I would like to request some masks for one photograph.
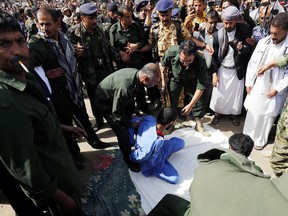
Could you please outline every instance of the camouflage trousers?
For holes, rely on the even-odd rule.
[[[276,136],[275,139],[274,146],[271,157],[271,166],[274,172],[277,177],[281,176],[284,172],[288,171],[288,98],[287,98],[283,108],[283,110],[278,123],[277,126]]]

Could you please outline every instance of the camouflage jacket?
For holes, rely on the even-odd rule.
[[[274,172],[277,177],[281,176],[284,172],[287,172],[288,168],[288,159],[287,161],[288,155],[288,98],[287,96],[286,100],[282,113],[277,125],[277,130],[275,139],[274,146],[271,157],[271,167],[273,168]]]
[[[183,27],[181,22],[177,21],[172,21],[171,25],[168,27],[162,26],[164,25],[160,22],[153,24],[150,30],[149,38],[148,43],[152,45],[153,46],[153,50],[152,51],[154,60],[157,61],[164,56],[164,54],[169,47],[172,46],[180,45],[181,42],[185,40],[189,40],[191,39],[191,35],[187,29],[188,28]]]
[[[80,73],[84,82],[89,85],[97,85],[107,76],[115,70],[112,63],[111,54],[111,48],[110,44],[103,31],[101,27],[97,26],[94,31],[93,36],[94,34],[98,41],[97,43],[101,45],[101,50],[96,51],[102,56],[98,56],[98,58],[93,57],[92,52],[96,49],[90,45],[94,42],[91,41],[85,28],[82,23],[80,23],[68,29],[67,36],[70,41],[73,45],[80,43],[84,48],[84,54],[80,57],[76,57],[78,65],[78,70]],[[103,63],[104,67],[101,67]]]

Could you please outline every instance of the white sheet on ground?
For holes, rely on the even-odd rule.
[[[169,159],[171,163],[177,170],[180,176],[179,181],[176,185],[170,184],[153,176],[146,177],[141,173],[136,173],[129,171],[132,180],[140,195],[141,195],[142,207],[145,213],[149,213],[162,198],[168,193],[177,195],[189,201],[190,200],[189,189],[191,183],[193,179],[195,169],[198,165],[197,159],[197,155],[205,152],[210,149],[220,147],[224,148],[228,148],[228,138],[221,132],[205,124],[205,128],[211,133],[211,137],[204,137],[198,132],[193,129],[194,127],[190,128],[186,128],[175,131],[171,134],[165,136],[165,139],[169,139],[172,137],[179,137],[185,140],[185,148],[173,154]]]

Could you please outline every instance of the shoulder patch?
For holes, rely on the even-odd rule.
[[[155,29],[159,27],[160,23],[161,22],[156,22],[158,23],[154,23],[151,27],[153,29]]]
[[[9,108],[11,103],[13,100],[12,95],[10,91],[6,89],[1,89],[0,87],[0,108]]]

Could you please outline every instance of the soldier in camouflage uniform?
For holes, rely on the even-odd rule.
[[[274,172],[277,177],[281,176],[288,168],[288,98],[286,98],[286,101],[283,108],[282,113],[277,125],[277,130],[275,139],[274,146],[271,157],[271,165]],[[273,64],[274,63],[269,64],[272,66],[276,63],[279,67],[283,67],[287,66],[288,62],[288,55],[285,55],[279,59]]]
[[[113,72],[114,70],[111,59],[110,47],[109,42],[106,38],[101,26],[98,26],[96,17],[97,7],[92,3],[86,3],[80,7],[80,10],[82,22],[70,28],[67,33],[67,36],[71,43],[74,45],[75,49],[76,58],[78,63],[78,69],[87,88],[88,97],[89,97],[92,110],[93,114],[96,119],[96,124],[94,128],[96,130],[100,129],[103,124],[103,119],[95,109],[95,104],[94,100],[95,96],[95,92],[99,83],[107,76]],[[90,4],[90,8],[88,7]]]
[[[37,26],[36,25],[36,21],[31,9],[29,9],[29,8],[25,10],[25,13],[28,18],[25,23],[25,26],[27,30],[27,38],[30,39],[33,35],[37,34],[38,30]]]
[[[172,21],[171,17],[172,15],[172,11],[173,5],[172,1],[165,1],[161,0],[157,2],[156,9],[159,13],[158,14],[160,21],[152,25],[149,36],[148,43],[149,48],[152,49],[152,54],[155,62],[160,60],[164,55],[166,51],[171,46],[179,45],[183,40],[188,40],[192,37],[186,28],[181,28],[181,22],[177,21]],[[184,95],[185,94],[181,93],[179,101],[179,107],[184,107]],[[166,84],[168,81],[168,73],[164,73],[162,79],[164,79]],[[169,99],[166,99],[166,105],[170,106]]]
[[[271,165],[273,169],[276,176],[278,177],[282,175],[283,173],[287,171],[288,167],[288,99],[287,97],[281,116],[277,125],[277,130],[275,139],[274,146],[271,157]]]

